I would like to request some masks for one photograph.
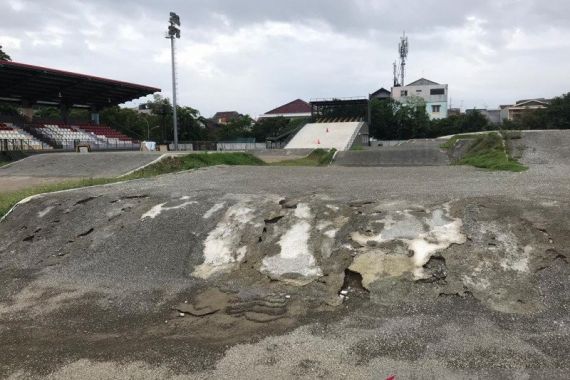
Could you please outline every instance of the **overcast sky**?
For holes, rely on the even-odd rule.
[[[392,62],[397,58],[399,37],[404,29],[410,40],[407,79],[411,81],[421,77],[448,84],[453,106],[489,108],[526,98],[555,96],[568,92],[570,85],[570,0],[560,0],[212,0],[151,1],[147,0],[0,0],[0,44],[14,61],[46,66],[159,87],[165,96],[171,97],[169,41],[164,38],[169,11],[178,12],[182,22],[182,38],[177,41],[178,53],[179,103],[197,108],[207,117],[218,111],[235,110],[255,116],[296,98],[308,100],[315,98],[361,96],[392,84]]]

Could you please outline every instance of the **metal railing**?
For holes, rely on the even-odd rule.
[[[112,139],[99,139],[96,141],[91,140],[69,139],[57,139],[55,148],[56,150],[71,151],[75,151],[78,146],[89,146],[90,150],[94,151],[121,150],[140,150],[140,143],[129,141],[124,141]]]
[[[71,140],[57,140],[50,144],[36,139],[0,139],[0,151],[76,151],[78,146],[89,146],[91,151],[109,151],[124,150],[129,151],[140,150],[140,143],[129,141],[114,141],[110,140],[94,142],[93,141]]]
[[[0,151],[33,151],[52,150],[51,146],[43,142],[37,140],[31,139],[0,139]]]

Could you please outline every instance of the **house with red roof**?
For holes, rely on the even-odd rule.
[[[311,105],[308,103],[300,99],[296,99],[296,100],[280,106],[259,116],[258,119],[269,118],[281,117],[288,118],[305,118],[311,116]]]

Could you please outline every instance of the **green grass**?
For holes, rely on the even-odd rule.
[[[447,150],[449,150],[453,148],[459,139],[472,139],[477,138],[478,135],[474,134],[464,134],[462,135],[456,135],[451,138],[444,143],[440,145],[440,148]]]
[[[327,150],[323,149],[315,149],[306,157],[301,158],[293,160],[289,160],[277,162],[270,164],[273,166],[326,166],[330,164],[335,153],[336,149]]]
[[[169,173],[215,165],[265,165],[265,162],[250,154],[244,153],[199,153],[183,156],[171,157],[167,158],[136,172],[124,177],[114,178],[95,178],[76,180],[72,180],[58,183],[32,187],[13,192],[0,194],[0,218],[4,215],[18,202],[30,196],[40,194],[91,186],[108,184],[135,179],[147,178]]]
[[[0,167],[4,166],[13,162],[24,158],[28,156],[27,155],[19,151],[3,151],[1,152],[0,153]]]
[[[511,157],[506,149],[503,139],[499,134],[494,132],[492,133],[476,135],[474,142],[469,149],[463,158],[456,163],[460,165],[470,165],[479,168],[500,171],[506,171],[521,172],[529,169]]]
[[[260,159],[248,153],[198,153],[181,156],[169,157],[123,178],[131,179],[152,177],[158,175],[205,167],[219,165],[228,165],[235,166],[239,165],[248,166],[259,166],[267,164]]]
[[[361,145],[356,145],[352,146],[350,150],[353,151],[363,151],[364,149],[365,148]]]

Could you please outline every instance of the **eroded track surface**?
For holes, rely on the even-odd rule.
[[[405,377],[534,376],[561,378],[568,372],[570,283],[569,247],[570,239],[568,177],[533,173],[493,173],[457,167],[360,169],[346,168],[216,168],[38,197],[16,208],[0,225],[0,375],[26,378],[51,374],[52,378],[132,376],[144,378],[291,377],[367,378],[395,374]]]

